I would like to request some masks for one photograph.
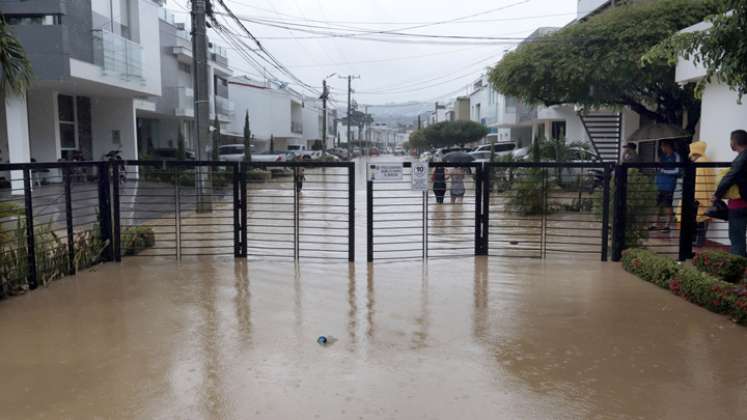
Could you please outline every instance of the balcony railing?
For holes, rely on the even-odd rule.
[[[143,77],[143,48],[138,44],[111,32],[104,30],[93,30],[94,56],[94,64],[102,68],[104,75],[116,77],[122,80],[139,82],[144,85],[145,80]]]
[[[294,133],[299,134],[303,134],[303,126],[302,122],[295,121],[291,121],[291,132]]]
[[[164,110],[167,112],[173,112],[174,116],[185,117],[194,117],[194,98],[193,89],[189,87],[163,87],[161,100],[164,101]]]
[[[219,96],[215,96],[215,109],[217,114],[222,115],[228,117],[232,117],[235,112],[235,106],[233,102],[226,98]]]

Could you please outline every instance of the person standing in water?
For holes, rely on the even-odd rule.
[[[462,168],[454,168],[449,171],[448,179],[449,178],[451,182],[451,188],[450,192],[451,196],[451,204],[462,203],[464,196],[466,192],[464,181],[465,175],[465,170]]]
[[[436,167],[433,172],[431,182],[432,180],[432,187],[434,195],[435,195],[437,204],[443,204],[447,188],[446,177],[446,172],[444,167]]]

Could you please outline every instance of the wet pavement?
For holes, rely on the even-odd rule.
[[[622,272],[617,264],[474,258],[351,265],[335,263],[252,262],[210,258],[179,263],[169,259],[132,258],[119,265],[109,263],[24,296],[0,302],[0,417],[4,419],[56,418],[221,419],[437,419],[606,418],[737,419],[747,414],[747,330]],[[324,348],[315,342],[320,335],[332,336],[338,341]]]

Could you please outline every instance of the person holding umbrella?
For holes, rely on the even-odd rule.
[[[434,167],[432,178],[432,187],[436,200],[437,204],[443,204],[447,188],[446,173],[444,166]]]

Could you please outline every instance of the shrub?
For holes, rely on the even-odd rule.
[[[625,270],[634,274],[646,281],[650,282],[664,288],[668,288],[668,282],[677,271],[679,267],[677,263],[670,258],[658,255],[642,249],[630,249],[623,252],[622,261]]]
[[[141,251],[154,246],[155,244],[155,234],[151,227],[143,226],[133,226],[124,229],[121,234],[121,246],[122,254],[126,256],[131,256],[136,255]]]
[[[747,270],[747,258],[737,256],[721,251],[704,251],[700,253],[693,259],[693,263],[699,270],[714,276],[724,281],[731,283],[740,283],[744,278],[745,270]]]
[[[676,295],[716,313],[728,315],[734,321],[741,324],[747,324],[747,285],[736,285],[722,281],[712,275],[698,271],[695,267],[684,265],[679,265],[668,258],[657,255],[647,250],[631,249],[623,252],[623,266],[625,270],[643,279],[668,289]]]
[[[508,205],[512,210],[523,215],[542,215],[549,211],[546,205],[546,179],[543,168],[530,168],[520,174],[516,172],[516,177],[509,196]]]

